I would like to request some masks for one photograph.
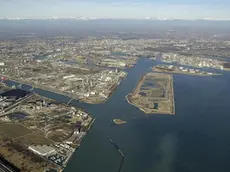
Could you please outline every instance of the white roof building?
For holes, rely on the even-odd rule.
[[[36,146],[34,145],[30,146],[29,145],[29,149],[35,153],[41,155],[41,156],[45,156],[55,153],[56,151],[53,147],[45,145],[41,146],[41,145]]]

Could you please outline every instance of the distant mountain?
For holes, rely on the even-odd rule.
[[[72,17],[57,17],[53,16],[55,17],[39,18],[20,18],[16,17],[14,18],[0,18],[0,20],[158,20],[162,21],[160,20],[166,21],[164,20],[172,21],[176,20],[177,21],[207,21],[205,20],[212,21],[230,21],[230,18],[220,19],[207,18],[199,19],[187,19],[171,18],[157,17],[153,17],[135,18],[102,18],[86,17],[82,16]]]
[[[1,18],[4,20],[61,20],[65,19],[70,20],[96,20],[99,18],[95,18],[81,17],[49,17],[45,18]]]

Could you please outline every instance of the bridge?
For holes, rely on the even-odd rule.
[[[71,105],[69,104],[75,99],[74,98],[70,99],[67,103],[67,105]]]

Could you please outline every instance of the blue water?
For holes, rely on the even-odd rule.
[[[17,89],[13,89],[8,91],[7,91],[0,94],[0,95],[4,97],[4,96],[11,97],[11,96],[15,97],[20,98],[24,97],[30,93],[28,92],[23,90]]]
[[[37,56],[35,57],[34,58],[34,59],[39,60],[47,60],[48,58],[48,56]]]
[[[126,56],[126,53],[120,52],[112,52],[111,55],[118,56]]]
[[[129,74],[109,100],[105,104],[95,105],[90,105],[73,101],[72,104],[85,109],[91,114],[96,117],[96,121],[87,135],[83,140],[80,148],[76,151],[66,167],[65,172],[117,172],[121,158],[118,152],[108,140],[107,136],[111,137],[125,154],[123,172],[222,172],[226,172],[230,171],[230,127],[229,123],[230,119],[230,88],[230,74],[227,72],[223,72],[223,76],[213,76],[203,77],[178,74],[174,76],[175,103],[176,107],[176,115],[172,116],[168,115],[146,115],[135,107],[126,102],[125,96],[132,91],[138,81],[140,76],[150,71],[153,64],[151,60],[141,59],[135,67],[127,70]],[[39,93],[62,102],[67,102],[69,98],[51,93],[46,91],[35,89]],[[111,121],[115,118],[121,118],[128,122],[123,125],[113,125]],[[29,89],[30,87],[22,85],[24,89]]]
[[[25,119],[28,115],[23,113],[17,112],[16,113],[10,114],[9,117],[11,119],[19,119],[17,120],[21,119]]]
[[[77,61],[75,60],[60,60],[58,61],[63,63],[72,65],[77,64]]]

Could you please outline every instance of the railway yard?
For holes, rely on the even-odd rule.
[[[145,112],[147,114],[167,114],[174,115],[175,113],[174,94],[173,83],[173,79],[172,75],[167,74],[155,73],[148,73],[143,76],[142,76],[137,85],[133,91],[133,92],[126,96],[127,101],[131,104],[137,107],[141,110]]]
[[[18,89],[14,89],[1,93],[0,104],[1,107],[0,112],[0,153],[5,158],[23,171],[40,171],[42,172],[49,169],[54,169],[58,171],[64,168],[75,150],[79,146],[81,141],[87,132],[94,120],[91,116],[84,111],[80,109],[62,104],[55,101],[30,92]]]

